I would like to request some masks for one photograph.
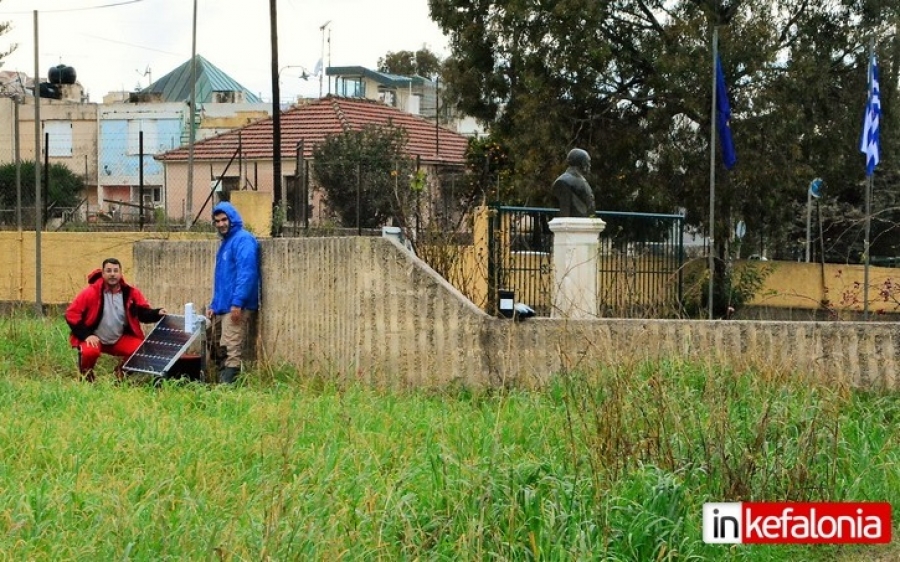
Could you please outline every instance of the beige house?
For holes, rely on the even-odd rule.
[[[64,164],[77,174],[96,176],[96,164],[98,115],[96,105],[85,103],[86,99],[82,86],[77,83],[55,85],[60,99],[40,97],[41,143],[48,142],[50,164]],[[35,99],[31,93],[33,89],[33,80],[20,72],[2,71],[0,75],[0,165],[14,162],[17,148],[21,160],[35,160]],[[17,124],[19,137],[17,147],[15,137]]]
[[[96,160],[97,146],[98,112],[96,104],[84,103],[62,100],[40,99],[40,110],[42,145],[47,142],[49,161],[66,165],[74,172],[88,177],[96,177],[97,164]],[[18,149],[21,160],[35,160],[35,109],[34,98],[29,96],[18,102],[12,97],[0,97],[0,164],[12,163],[15,158],[15,144],[16,115],[18,115],[19,143]]]
[[[391,125],[405,129],[408,134],[407,152],[417,158],[428,179],[429,189],[433,189],[437,178],[443,173],[463,170],[468,138],[452,130],[437,125],[432,121],[373,100],[328,96],[292,108],[280,114],[281,144],[281,181],[284,197],[290,207],[303,208],[302,196],[311,209],[303,219],[315,225],[331,218],[323,202],[325,193],[313,186],[301,194],[302,184],[298,175],[301,160],[312,164],[313,149],[328,136],[351,130],[359,130],[368,125]],[[222,191],[251,190],[274,194],[273,118],[269,118],[195,143],[193,154],[192,214],[206,217],[214,204],[220,200]],[[190,155],[189,147],[182,147],[157,156],[165,168],[166,201],[177,203],[188,198],[187,182]],[[182,209],[170,203],[165,209],[170,217],[182,216]],[[300,220],[302,212],[288,220]]]
[[[98,105],[65,99],[59,100],[41,98],[39,107],[40,115],[41,154],[36,159],[43,164],[45,158],[51,164],[62,164],[84,179],[89,193],[95,193],[98,174],[98,138],[99,118]],[[21,161],[35,161],[35,104],[32,96],[18,98],[12,97],[0,97],[0,164],[9,164],[15,162],[17,150]],[[15,138],[18,125],[18,144]]]

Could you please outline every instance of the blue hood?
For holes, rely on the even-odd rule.
[[[230,222],[230,227],[228,232],[223,237],[231,236],[234,232],[243,228],[243,223],[241,215],[233,205],[229,202],[219,202],[213,209],[212,214],[213,218],[217,213],[225,213]]]

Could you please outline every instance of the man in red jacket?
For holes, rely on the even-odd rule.
[[[102,262],[102,267],[91,272],[88,276],[89,286],[82,290],[66,309],[65,318],[71,330],[70,344],[79,350],[78,364],[80,372],[87,381],[94,382],[93,368],[101,354],[105,353],[123,358],[116,370],[117,377],[121,377],[121,364],[140,347],[144,339],[141,323],[153,323],[159,321],[166,313],[165,309],[153,309],[138,289],[126,283],[121,270],[121,264],[117,258],[107,258]]]

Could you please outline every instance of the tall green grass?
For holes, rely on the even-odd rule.
[[[772,560],[891,559],[897,548],[726,547],[705,545],[701,539],[701,506],[706,501],[775,500],[894,500],[900,491],[899,396],[823,386],[804,374],[717,371],[675,362],[603,368],[561,375],[543,392],[505,390],[387,391],[341,382],[323,373],[298,373],[285,367],[250,373],[246,384],[237,388],[168,383],[159,388],[136,381],[113,385],[108,361],[95,384],[78,382],[64,323],[20,314],[0,320],[0,557],[12,560],[358,560]]]

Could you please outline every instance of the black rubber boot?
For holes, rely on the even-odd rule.
[[[225,384],[233,384],[240,372],[240,368],[236,367],[224,367],[219,373],[219,382]]]

